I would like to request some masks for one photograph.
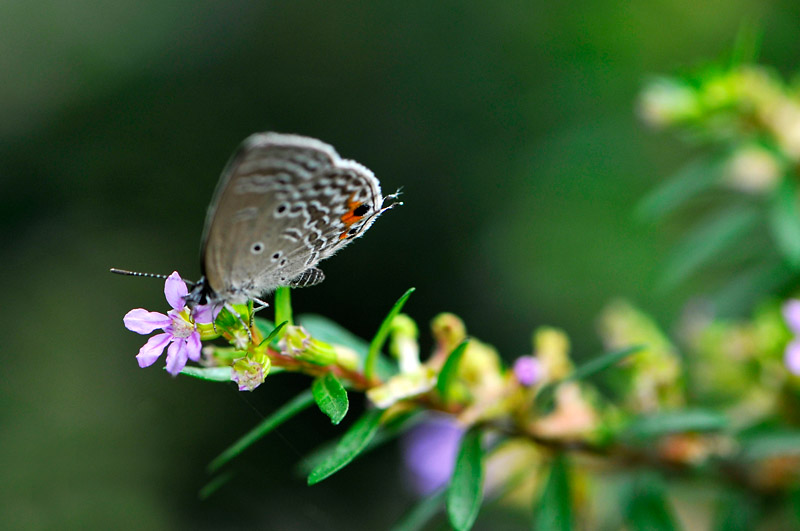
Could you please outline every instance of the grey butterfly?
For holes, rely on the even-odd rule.
[[[216,192],[208,210],[202,243],[201,264],[203,276],[186,299],[191,304],[240,304],[252,299],[264,305],[258,298],[280,286],[298,287],[316,285],[324,279],[324,274],[316,265],[362,235],[382,213],[400,203],[384,206],[386,201],[397,197],[397,193],[383,197],[378,180],[371,171],[357,162],[342,159],[330,145],[309,137],[275,133],[261,133],[248,136],[223,170]]]

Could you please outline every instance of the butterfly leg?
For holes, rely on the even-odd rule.
[[[253,337],[249,327],[240,314],[236,311],[232,305],[226,302],[224,306],[229,312],[237,318],[240,323],[245,329],[247,333],[250,343],[253,343]],[[252,319],[252,312],[251,314],[251,321]]]
[[[254,323],[254,317],[255,313],[263,309],[268,307],[269,305],[268,303],[258,298],[253,297],[252,301],[258,304],[257,308],[254,304],[251,309],[250,318],[250,327],[252,327]]]

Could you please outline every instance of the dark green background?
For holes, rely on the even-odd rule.
[[[403,186],[405,206],[386,214],[363,239],[323,265],[329,279],[318,287],[294,293],[296,311],[322,313],[364,336],[370,336],[394,300],[410,285],[418,289],[405,309],[421,324],[423,350],[431,347],[426,324],[440,310],[461,314],[473,335],[498,346],[507,360],[530,351],[530,333],[538,325],[562,326],[573,338],[578,358],[598,351],[593,319],[610,297],[627,296],[668,322],[687,295],[650,290],[671,241],[659,228],[637,224],[630,213],[634,202],[689,155],[678,143],[647,131],[635,118],[634,98],[647,76],[727,55],[743,22],[755,21],[765,30],[761,59],[787,74],[796,69],[800,4],[794,1],[514,2],[199,2],[121,1],[110,3],[50,1],[0,3],[0,214],[3,224],[3,366],[0,373],[0,519],[12,528],[149,528],[378,529],[388,527],[414,500],[402,483],[396,448],[381,450],[313,489],[294,479],[290,467],[315,444],[338,433],[318,412],[307,412],[247,453],[239,462],[234,479],[207,503],[196,501],[207,461],[308,382],[301,376],[281,375],[251,394],[237,394],[232,386],[169,378],[160,368],[138,369],[134,356],[145,339],[122,328],[122,315],[132,307],[165,310],[161,282],[111,276],[111,266],[197,277],[199,240],[206,208],[221,169],[237,143],[254,131],[272,130],[317,136],[374,170],[387,192]],[[478,527],[520,526],[517,517],[485,509]]]

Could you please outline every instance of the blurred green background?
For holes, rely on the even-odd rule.
[[[281,374],[251,394],[240,394],[231,386],[170,377],[158,368],[139,370],[134,357],[144,338],[122,328],[122,315],[131,308],[165,309],[161,282],[112,276],[110,266],[198,277],[199,240],[206,208],[222,167],[237,144],[251,132],[271,130],[317,136],[375,171],[387,192],[403,186],[405,206],[386,214],[362,240],[322,265],[329,279],[317,288],[294,292],[295,311],[321,313],[368,338],[393,302],[409,285],[418,287],[406,309],[423,327],[423,346],[430,346],[426,323],[441,310],[462,315],[472,334],[499,347],[507,360],[530,351],[530,331],[544,323],[564,328],[572,336],[578,359],[601,349],[594,330],[596,313],[612,297],[625,295],[669,324],[688,294],[651,290],[671,239],[656,227],[637,224],[630,212],[638,199],[686,159],[687,149],[664,136],[650,134],[636,119],[632,102],[647,76],[727,55],[743,22],[756,21],[764,31],[761,60],[787,75],[797,68],[800,4],[794,1],[527,2],[230,2],[126,0],[111,2],[0,2],[0,160],[5,340],[1,375],[0,518],[10,528],[145,528],[382,529],[412,505],[415,496],[404,486],[396,446],[372,454],[320,485],[309,489],[293,473],[293,464],[318,443],[339,433],[318,412],[308,411],[246,453],[235,467],[235,477],[207,502],[197,501],[206,462],[308,383],[304,377]],[[477,528],[517,528],[525,520],[486,508]]]

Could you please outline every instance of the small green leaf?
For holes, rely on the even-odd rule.
[[[575,369],[572,374],[561,380],[551,382],[543,386],[537,393],[535,398],[536,406],[544,410],[549,409],[552,405],[554,393],[558,386],[566,382],[583,380],[595,375],[617,364],[632,355],[646,348],[640,344],[601,354]]]
[[[769,212],[769,222],[772,235],[781,254],[795,270],[800,269],[800,205],[798,201],[798,189],[794,179],[788,177],[783,179],[775,194]]]
[[[199,500],[206,500],[220,488],[226,484],[232,478],[234,474],[232,470],[228,470],[217,476],[210,481],[199,491],[198,496]]]
[[[695,161],[683,167],[670,177],[659,187],[644,198],[637,206],[635,212],[636,217],[643,221],[656,221],[673,211],[701,192],[709,188],[719,179],[721,174],[720,154]]]
[[[450,523],[457,531],[469,530],[475,522],[482,502],[483,474],[483,450],[481,444],[482,431],[474,427],[464,435],[456,461],[450,484],[447,493],[447,511]]]
[[[453,383],[456,379],[458,372],[458,367],[461,359],[469,343],[469,339],[465,339],[449,354],[438,376],[436,387],[439,394],[445,403],[449,402],[451,393],[450,390]]]
[[[534,508],[534,529],[550,531],[569,530],[573,529],[572,508],[568,469],[566,460],[562,454],[556,454],[550,469],[549,477],[542,493]]]
[[[573,382],[586,379],[613,366],[632,355],[644,349],[644,345],[636,345],[605,353],[592,359],[576,368],[574,372],[565,379]]]
[[[759,511],[755,497],[745,494],[747,493],[736,491],[732,491],[724,494],[716,513],[713,528],[718,531],[747,531],[756,528],[756,522]]]
[[[627,436],[641,439],[660,436],[672,433],[687,432],[710,432],[723,430],[728,427],[729,422],[726,416],[715,411],[698,409],[689,409],[685,410],[666,411],[647,414],[636,419],[628,426],[624,433]]]
[[[206,381],[223,382],[231,382],[231,367],[200,367],[186,366],[181,370],[180,374],[182,374]]]
[[[743,268],[713,295],[712,301],[717,313],[724,316],[735,315],[740,315],[749,310],[767,293],[774,293],[794,279],[796,274],[791,267],[774,257],[770,257],[762,263],[747,269]]]
[[[780,455],[796,455],[800,454],[800,431],[796,430],[782,430],[778,430],[750,435],[741,439],[740,441],[743,457],[752,460],[758,460]]]
[[[245,450],[247,448],[274,429],[309,406],[315,401],[310,389],[297,396],[260,423],[223,452],[208,465],[207,470],[210,472],[215,472],[222,466]]]
[[[737,33],[730,61],[731,69],[755,63],[757,60],[763,36],[763,30],[761,25],[751,20],[745,19],[741,24]]]
[[[625,513],[629,528],[633,531],[674,531],[676,527],[671,511],[665,497],[663,482],[655,475],[648,473],[641,473],[631,484],[628,490],[626,502]]]
[[[254,323],[263,336],[268,336],[273,330],[274,332],[275,325],[272,321],[264,318],[258,317],[254,317]]]
[[[382,426],[380,431],[373,437],[361,453],[362,455],[367,453],[387,442],[392,440],[409,429],[418,424],[426,418],[424,411],[412,411],[403,415],[399,415]],[[306,476],[315,468],[328,459],[336,452],[336,442],[330,442],[322,445],[303,458],[298,464],[297,469],[301,475]]]
[[[434,493],[423,498],[391,528],[391,531],[417,531],[421,529],[433,518],[440,512],[444,504],[446,489],[441,489]]]
[[[738,206],[709,217],[693,228],[675,248],[668,260],[658,287],[665,291],[673,288],[695,273],[699,269],[713,260],[725,250],[733,245],[741,243],[744,236],[756,226],[759,219],[757,209],[750,207]]]
[[[276,288],[274,300],[275,308],[275,321],[280,323],[286,321],[289,325],[293,325],[291,302],[291,288],[284,286]]]
[[[375,367],[380,351],[384,344],[387,338],[391,328],[391,324],[394,318],[401,310],[407,300],[416,289],[412,287],[403,294],[394,305],[381,324],[375,336],[371,342],[364,366],[364,374],[367,379],[371,379],[375,371]]]
[[[348,464],[363,451],[378,430],[383,410],[373,409],[368,411],[352,425],[340,440],[333,454],[310,472],[308,479],[308,484],[313,485],[327,478]]]
[[[316,379],[313,383],[311,389],[315,400],[321,411],[331,418],[331,422],[335,425],[339,424],[346,414],[349,408],[349,404],[347,392],[335,375],[331,373],[330,373]]]
[[[288,323],[288,321],[283,321],[268,334],[261,342],[258,346],[261,346],[265,344],[269,344],[273,339],[275,339],[281,331]]]

